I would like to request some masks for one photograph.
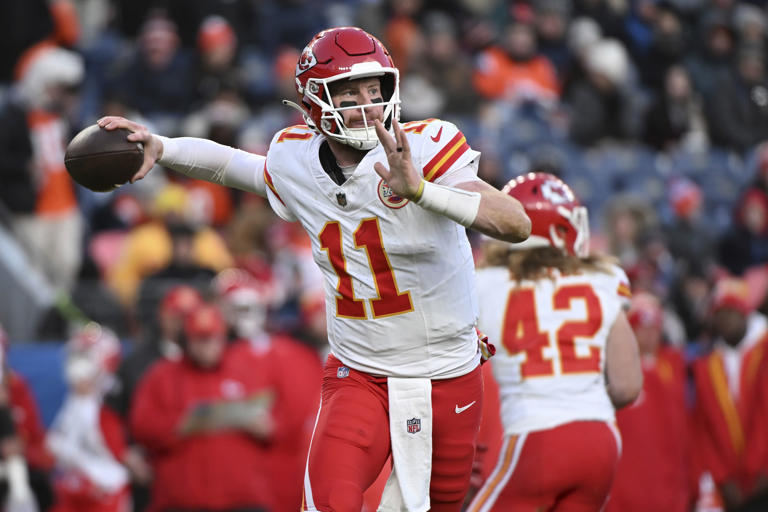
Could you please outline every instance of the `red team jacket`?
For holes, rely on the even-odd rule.
[[[26,460],[31,467],[43,470],[50,470],[53,465],[53,458],[45,445],[45,428],[41,419],[36,401],[29,386],[24,378],[11,370],[8,381],[10,402],[14,423],[18,434],[23,442]]]
[[[320,362],[311,350],[292,342],[278,340],[266,351],[251,350],[245,341],[227,349],[220,364],[214,370],[202,371],[185,359],[180,361],[162,361],[151,368],[137,390],[130,416],[133,436],[148,449],[155,473],[150,510],[161,510],[165,507],[219,509],[260,505],[269,506],[270,510],[297,509],[301,501],[301,481],[309,431],[307,417],[314,417],[319,396]],[[273,437],[265,442],[244,432],[233,430],[199,434],[185,438],[178,435],[178,427],[189,410],[202,402],[243,399],[268,388],[277,393],[272,412],[276,426]],[[313,373],[312,356],[317,369]]]
[[[694,416],[697,470],[710,472],[715,482],[719,485],[728,480],[732,480],[739,484],[746,495],[750,494],[754,484],[756,467],[749,459],[754,456],[754,448],[763,445],[768,435],[768,429],[757,426],[759,410],[756,406],[762,377],[760,371],[767,368],[764,363],[768,340],[768,335],[743,355],[740,374],[739,396],[734,397],[729,388],[723,360],[716,350],[692,363],[696,398]]]
[[[679,352],[670,348],[661,348],[654,361],[643,361],[643,388],[637,400],[631,405],[616,412],[617,423],[622,439],[622,451],[607,508],[608,512],[652,511],[683,512],[689,510],[693,482],[690,469],[689,421],[685,398],[685,367],[683,359]]]

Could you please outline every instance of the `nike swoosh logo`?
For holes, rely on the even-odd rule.
[[[432,141],[437,142],[439,141],[441,136],[443,127],[441,126],[439,130],[435,136],[430,137]]]
[[[459,414],[463,412],[473,406],[476,402],[477,401],[472,401],[472,402],[462,407],[459,407],[456,403],[455,410],[455,414]]]

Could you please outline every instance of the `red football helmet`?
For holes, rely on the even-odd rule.
[[[308,126],[335,140],[361,150],[371,149],[379,143],[373,125],[367,124],[362,128],[349,128],[344,124],[341,112],[350,109],[361,109],[365,121],[365,108],[384,107],[383,119],[385,127],[390,128],[393,119],[399,119],[399,72],[395,67],[388,51],[377,38],[356,27],[341,27],[322,31],[315,36],[304,49],[296,65],[295,82],[299,104],[284,99],[284,103],[300,110]],[[332,82],[340,80],[351,80],[369,77],[380,77],[383,102],[364,105],[337,107],[333,105],[328,85]]]
[[[589,232],[588,213],[586,207],[582,206],[570,187],[556,176],[546,173],[529,173],[510,180],[501,190],[520,201],[531,221],[532,226],[531,235],[525,242],[513,245],[514,248],[525,249],[536,247],[551,246],[580,257],[586,257],[589,253]]]

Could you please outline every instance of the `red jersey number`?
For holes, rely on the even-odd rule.
[[[355,248],[365,250],[378,294],[377,298],[370,300],[370,307],[375,319],[409,312],[413,310],[411,297],[408,291],[400,292],[389,259],[383,246],[378,218],[369,218],[361,221],[353,235]],[[327,253],[331,264],[338,277],[336,304],[338,317],[362,319],[367,318],[364,300],[355,298],[352,279],[346,268],[346,260],[343,249],[341,228],[339,222],[328,222],[319,234],[321,246]]]
[[[582,319],[565,321],[549,330],[542,330],[539,322],[535,298],[533,289],[518,289],[511,292],[508,299],[502,330],[502,344],[510,354],[525,353],[525,359],[521,366],[522,378],[550,376],[556,374],[555,359],[559,359],[561,374],[594,373],[600,371],[601,348],[587,344],[598,332],[602,324],[602,309],[598,298],[591,286],[584,284],[561,286],[553,293],[552,304],[554,310],[570,310],[574,301],[584,301],[586,316]],[[555,338],[554,357],[547,357],[543,350],[552,346],[550,339],[551,335]],[[588,345],[589,355],[579,356],[576,347],[580,344]]]

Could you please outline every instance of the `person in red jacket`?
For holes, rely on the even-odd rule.
[[[234,340],[232,350],[236,355],[232,360],[243,366],[243,371],[261,374],[276,397],[271,410],[275,428],[267,440],[268,446],[265,463],[269,469],[270,489],[273,494],[274,512],[294,512],[301,507],[305,464],[320,397],[322,366],[319,354],[308,346],[290,337],[267,332],[267,312],[273,293],[268,283],[255,279],[248,271],[232,268],[221,272],[214,281],[214,290],[221,305]]]
[[[54,460],[45,445],[45,429],[42,422],[36,400],[27,381],[10,367],[7,356],[10,340],[0,324],[0,465],[3,469],[3,475],[0,479],[4,485],[0,486],[0,503],[6,503],[5,511],[24,510],[30,507],[45,510],[49,508],[53,500],[50,482],[50,471]]]
[[[186,317],[184,325],[184,354],[180,360],[161,360],[151,367],[138,386],[130,412],[130,422],[133,438],[147,450],[154,473],[149,511],[216,511],[261,512],[271,510],[273,506],[268,464],[268,441],[275,430],[276,422],[270,409],[276,397],[266,374],[255,371],[238,359],[238,355],[227,343],[227,328],[223,315],[215,305],[202,304]]]
[[[627,316],[636,336],[640,350],[643,376],[643,388],[636,402],[616,413],[617,422],[622,438],[622,451],[607,507],[607,512],[634,512],[656,510],[668,512],[684,512],[689,510],[692,497],[688,435],[688,413],[685,401],[685,365],[682,355],[674,348],[664,344],[662,328],[663,311],[658,299],[649,293],[641,292],[633,296]]]
[[[750,464],[751,453],[759,446],[765,443],[768,429],[758,425],[758,396],[767,366],[764,362],[768,348],[768,318],[754,311],[749,302],[749,290],[744,280],[726,277],[717,283],[713,292],[711,321],[715,339],[712,351],[693,362],[692,368],[696,397],[694,408],[695,461],[697,474],[711,475],[724,502],[727,510],[735,510],[748,504],[755,495],[758,478],[755,465]]]

